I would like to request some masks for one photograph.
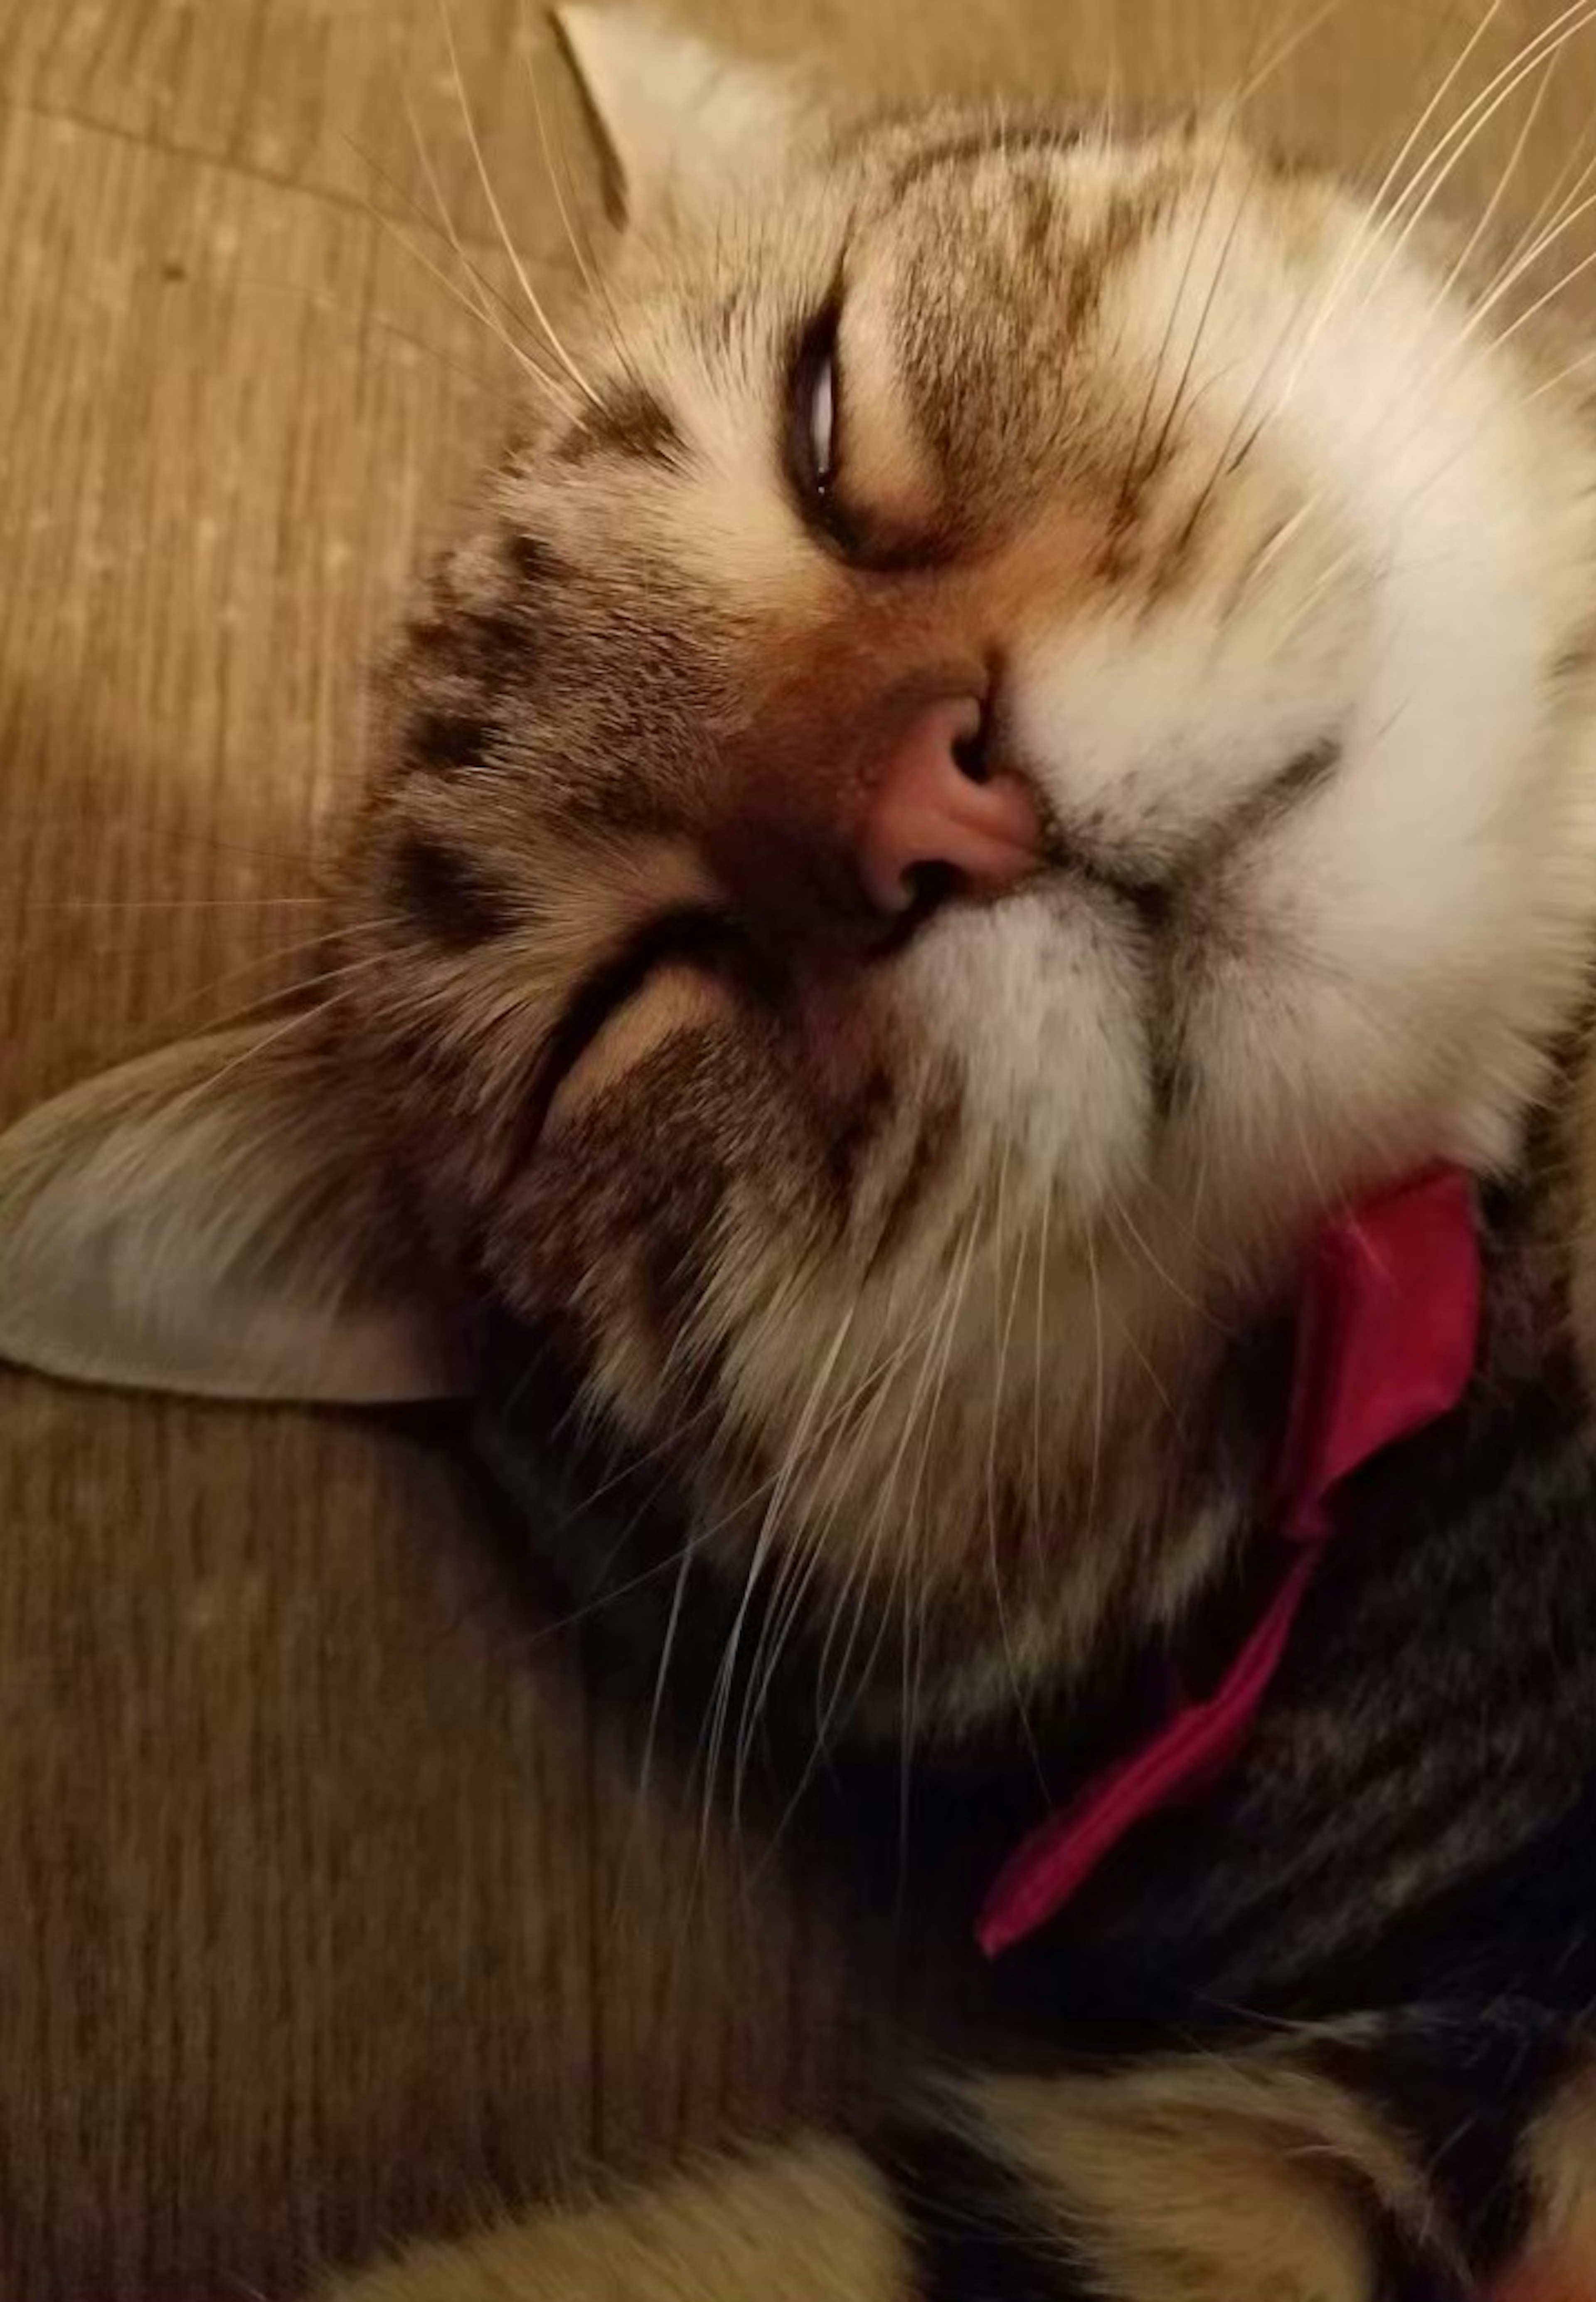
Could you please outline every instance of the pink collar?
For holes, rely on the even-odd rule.
[[[1200,1789],[1235,1760],[1274,1676],[1324,1542],[1335,1533],[1332,1490],[1380,1450],[1443,1416],[1459,1401],[1475,1362],[1482,1281],[1472,1188],[1460,1170],[1440,1166],[1325,1222],[1311,1252],[1298,1325],[1289,1416],[1281,1466],[1279,1531],[1293,1555],[1270,1605],[1210,1698],[1181,1707],[1139,1747],[1097,1775],[1070,1804],[1029,1833],[1004,1867],[989,1892],[976,1929],[983,1950],[994,1956],[1046,1923],[1139,1821]]]

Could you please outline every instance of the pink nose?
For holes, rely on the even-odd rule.
[[[1023,783],[1010,774],[980,780],[961,766],[956,747],[979,735],[982,711],[973,697],[943,701],[920,710],[897,736],[870,794],[860,836],[859,867],[867,895],[881,912],[894,915],[909,908],[917,892],[917,877],[928,869],[952,874],[961,891],[996,896],[1034,871],[1040,860],[1040,829],[1037,810]]]

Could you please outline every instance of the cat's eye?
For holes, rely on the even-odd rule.
[[[817,368],[811,389],[809,413],[810,459],[817,488],[823,491],[831,475],[835,413],[835,349]]]
[[[837,464],[838,392],[837,368],[837,309],[833,302],[812,321],[800,340],[791,372],[788,424],[788,461],[793,481],[807,515],[836,536],[838,512],[832,492]]]
[[[596,963],[575,986],[546,1042],[530,1099],[526,1142],[535,1142],[557,1090],[613,1019],[621,1013],[661,967],[674,962],[687,963],[769,996],[769,982],[742,933],[726,913],[692,906],[662,912]]]
[[[852,567],[876,574],[903,573],[941,565],[947,556],[947,540],[923,523],[905,523],[861,501],[857,471],[851,489],[843,485],[844,462],[869,462],[857,449],[849,457],[850,410],[838,348],[842,300],[839,288],[797,337],[787,370],[785,459],[789,488],[805,524]]]

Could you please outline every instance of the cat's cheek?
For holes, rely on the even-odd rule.
[[[934,1054],[957,1081],[962,1128],[973,1146],[1009,1162],[1014,1180],[1044,1189],[1063,1212],[1088,1220],[1146,1170],[1155,1121],[1152,1046],[1153,995],[1144,954],[1126,925],[1097,897],[1054,881],[987,909],[949,916],[910,954],[896,991],[903,1030]]]
[[[1212,916],[1189,939],[1178,1016],[1180,1098],[1172,1131],[1179,1165],[1204,1172],[1211,1220],[1261,1240],[1293,1226],[1306,1212],[1453,1149],[1447,1130],[1469,1065],[1456,1012],[1420,970],[1375,985],[1322,925],[1306,870],[1299,879],[1249,872],[1206,893]]]
[[[785,1241],[813,1214],[809,1131],[797,1123],[793,1065],[778,1034],[741,1008],[735,988],[667,968],[610,1020],[567,1077],[535,1150],[494,1205],[483,1248],[484,1273],[499,1299],[517,1316],[537,1323],[554,1318],[569,1323],[576,1353],[589,1366],[597,1396],[638,1436],[656,1413],[671,1409],[668,1374],[690,1332],[705,1338],[706,1306],[721,1277],[730,1207],[752,1201],[761,1237]]]

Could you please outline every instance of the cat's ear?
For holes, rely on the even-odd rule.
[[[380,1180],[355,1152],[330,1064],[309,1033],[281,1020],[180,1044],[82,1084],[29,1114],[0,1138],[0,1357],[82,1382],[218,1397],[373,1404],[441,1397],[457,1388],[415,1284],[414,1267]]]
[[[796,74],[738,60],[643,12],[577,1],[557,8],[553,19],[612,161],[621,214],[626,223],[646,225],[672,208],[680,213],[718,205],[738,182],[769,173],[813,114],[809,92]]]

